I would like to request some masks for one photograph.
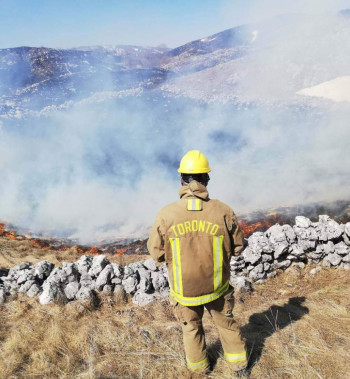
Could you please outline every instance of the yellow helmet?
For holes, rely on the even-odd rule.
[[[205,155],[200,152],[201,151],[195,150],[191,150],[185,154],[181,160],[179,169],[178,170],[179,173],[188,174],[194,174],[209,173],[211,170],[209,166],[209,163]]]

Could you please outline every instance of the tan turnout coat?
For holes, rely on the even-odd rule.
[[[218,298],[228,290],[230,273],[230,262],[231,254],[239,255],[243,248],[243,237],[233,210],[225,204],[217,200],[210,199],[206,187],[196,181],[192,181],[188,186],[181,187],[179,191],[180,200],[165,206],[158,214],[151,231],[147,246],[152,257],[157,261],[161,262],[165,260],[168,270],[172,297],[182,305],[193,306],[205,304]]]

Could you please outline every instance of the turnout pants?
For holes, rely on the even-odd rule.
[[[216,300],[206,304],[197,306],[184,306],[170,298],[172,303],[175,316],[182,326],[184,346],[188,368],[193,371],[206,371],[209,367],[209,362],[207,358],[205,336],[202,321],[205,307],[208,310],[215,324],[218,329],[221,342],[224,352],[224,357],[232,366],[235,371],[245,368],[247,364],[247,360],[245,347],[240,335],[236,322],[234,321],[232,312],[234,303],[233,291],[231,287],[230,292]]]

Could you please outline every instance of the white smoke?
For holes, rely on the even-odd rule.
[[[199,105],[190,101],[157,99],[131,98],[120,103],[110,100],[96,104],[87,104],[40,119],[31,118],[20,129],[5,120],[0,130],[0,218],[35,231],[46,231],[52,234],[75,237],[84,242],[125,237],[145,236],[158,210],[164,205],[177,199],[179,179],[176,169],[181,156],[189,149],[200,149],[208,156],[212,169],[209,191],[212,197],[227,202],[239,213],[255,210],[259,208],[348,198],[350,187],[350,167],[346,162],[350,137],[348,122],[350,114],[350,104],[309,98],[296,94],[301,90],[350,73],[348,61],[350,50],[350,21],[330,11],[329,2],[319,2],[304,13],[304,2],[293,8],[294,14],[270,18],[266,22],[256,18],[260,5],[252,8],[252,28],[255,32],[252,53],[228,66],[237,73],[239,78],[232,88],[244,105],[222,104]]]

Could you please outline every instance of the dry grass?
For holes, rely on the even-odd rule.
[[[19,263],[24,261],[34,263],[38,262],[45,259],[59,266],[61,265],[63,261],[69,261],[67,262],[78,260],[81,256],[74,247],[68,250],[62,251],[43,249],[33,247],[30,240],[13,240],[2,237],[0,237],[0,268],[10,268]],[[112,255],[107,258],[112,262],[124,265],[149,258],[149,255]]]
[[[200,378],[201,376],[187,372],[184,361],[181,330],[174,318],[171,309],[166,301],[154,303],[142,308],[134,306],[129,302],[111,298],[103,298],[99,308],[95,309],[90,306],[75,302],[65,306],[58,304],[40,306],[36,299],[19,296],[17,300],[9,301],[0,311],[0,378]],[[263,285],[257,286],[254,294],[236,299],[235,314],[237,321],[242,327],[242,334],[246,340],[250,357],[250,378],[316,378],[343,379],[349,377],[350,367],[350,321],[349,272],[340,270],[323,270],[313,279],[305,271],[301,272],[291,270]],[[20,248],[16,241],[10,241],[5,248],[0,240],[1,256],[0,267],[9,267],[21,261],[47,259],[57,263],[62,260],[59,253]],[[215,364],[211,377],[220,378],[233,378],[234,374],[222,358],[215,327],[207,313],[204,320],[209,353]],[[65,255],[64,260],[74,260],[78,257]]]

